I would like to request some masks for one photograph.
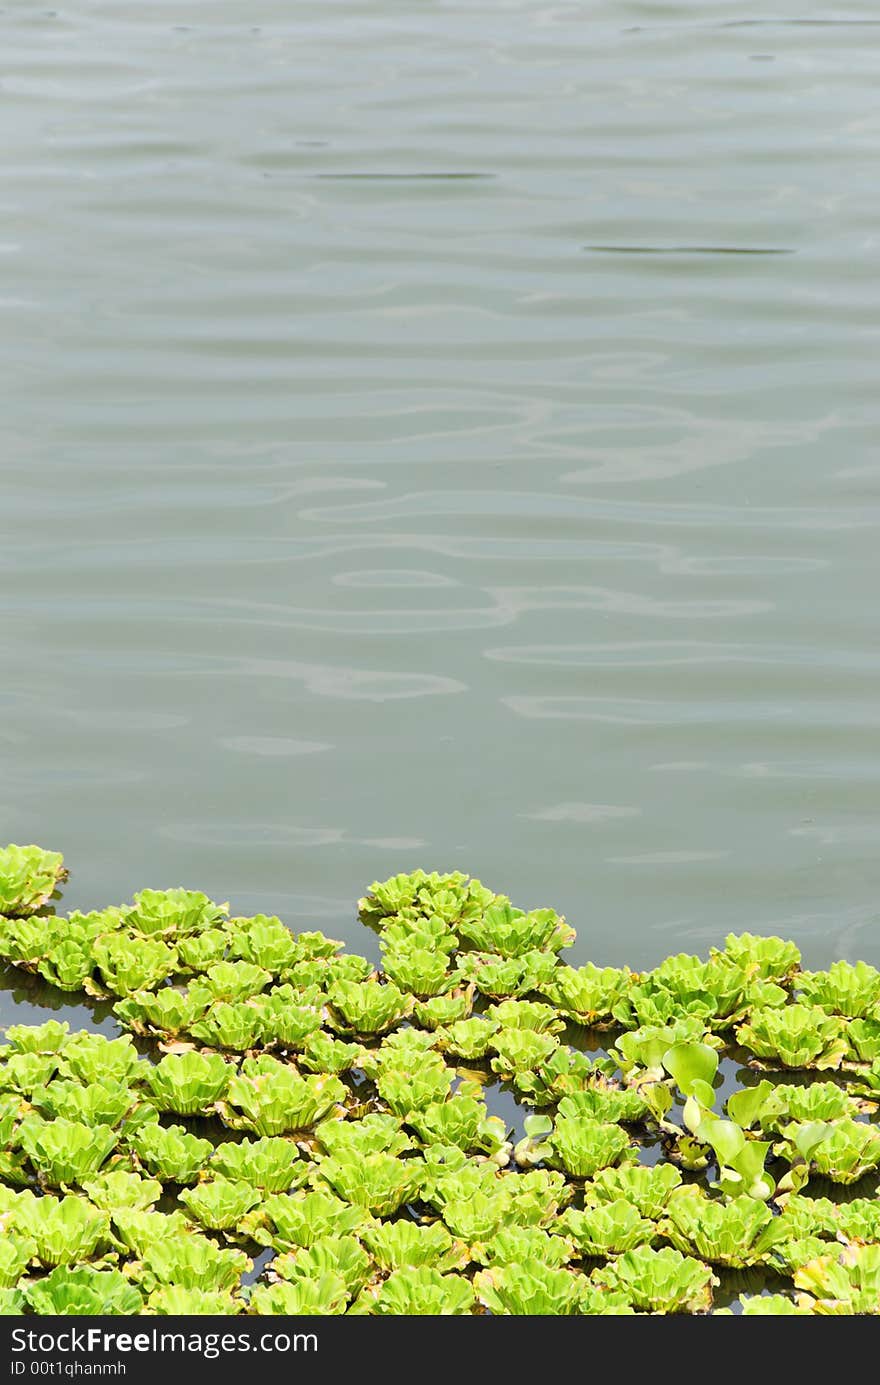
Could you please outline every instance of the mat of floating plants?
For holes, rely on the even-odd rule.
[[[0,1311],[7,1314],[382,1314],[386,1315],[873,1314],[880,1312],[880,1134],[875,1119],[880,1088],[880,972],[862,962],[804,971],[794,942],[742,933],[702,958],[679,953],[647,973],[565,961],[575,931],[551,908],[524,912],[473,878],[416,872],[373,884],[359,904],[360,918],[380,936],[382,970],[318,932],[293,933],[276,917],[230,917],[229,906],[184,889],[143,890],[128,904],[64,917],[54,911],[65,873],[61,856],[35,846],[0,849],[0,956],[53,986],[108,1002],[121,1030],[115,1039],[57,1022],[8,1027],[0,1057]]]

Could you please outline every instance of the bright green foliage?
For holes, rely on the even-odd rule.
[[[381,1098],[396,1115],[405,1116],[425,1109],[446,1099],[452,1083],[453,1074],[437,1055],[423,1054],[418,1069],[381,1068],[375,1081]]]
[[[492,904],[482,915],[459,921],[457,931],[477,952],[493,953],[505,958],[521,957],[532,951],[544,951],[554,953],[571,943],[575,933],[552,909],[540,909],[527,913],[514,907],[507,901]]]
[[[497,1022],[499,1029],[505,1031],[526,1030],[541,1034],[556,1034],[564,1028],[564,1020],[560,1019],[554,1007],[539,1001],[509,999],[489,1006],[486,1011],[487,1018]]]
[[[189,1027],[191,1034],[204,1043],[213,1047],[234,1052],[243,1053],[256,1046],[262,1038],[262,1020],[259,1008],[247,1003],[232,1003],[221,1001],[213,1004],[203,1017]]]
[[[242,1220],[246,1213],[259,1203],[260,1195],[251,1183],[240,1181],[231,1181],[223,1177],[218,1177],[212,1180],[201,1182],[181,1194],[180,1199],[192,1216],[208,1230],[224,1230],[233,1228]]]
[[[297,1060],[300,1066],[309,1072],[322,1073],[337,1075],[355,1068],[360,1065],[364,1050],[358,1043],[345,1043],[321,1031],[316,1031],[303,1040]]]
[[[92,1202],[101,1209],[113,1213],[120,1209],[146,1210],[158,1201],[162,1193],[162,1184],[155,1180],[142,1178],[139,1174],[122,1169],[114,1169],[84,1183],[83,1188]]]
[[[454,1057],[469,1060],[481,1059],[488,1053],[493,1035],[499,1027],[497,1023],[480,1016],[474,1016],[468,1019],[456,1021],[436,1031],[438,1048]]]
[[[151,1100],[158,1110],[188,1116],[207,1112],[225,1094],[234,1070],[220,1055],[188,1052],[178,1055],[168,1054],[155,1066],[145,1066],[144,1076],[151,1095]]]
[[[294,1282],[300,1280],[319,1280],[323,1275],[332,1274],[337,1275],[343,1280],[348,1297],[358,1292],[371,1276],[373,1268],[371,1259],[356,1237],[350,1235],[337,1237],[329,1236],[315,1242],[308,1248],[302,1248],[276,1257],[272,1262],[272,1272],[281,1278]]]
[[[275,989],[257,1002],[260,1015],[261,1035],[264,1044],[278,1046],[289,1050],[301,1049],[308,1038],[319,1030],[321,1023],[323,998],[315,987],[299,992],[289,984]]]
[[[348,1204],[328,1191],[310,1191],[269,1197],[243,1221],[242,1229],[260,1244],[271,1246],[278,1251],[288,1251],[297,1247],[310,1248],[315,1242],[330,1236],[342,1236],[356,1231],[369,1219],[361,1208]]]
[[[768,1294],[761,1296],[740,1295],[739,1299],[742,1316],[773,1316],[796,1315],[809,1315],[811,1310],[797,1306],[793,1300],[781,1294]]]
[[[793,1004],[784,1007],[763,1009],[752,1012],[749,1022],[739,1026],[736,1032],[738,1042],[759,1056],[793,1069],[804,1068],[832,1069],[839,1066],[847,1047],[843,1022],[817,1006]]]
[[[66,1266],[59,1266],[43,1279],[31,1284],[27,1290],[27,1302],[36,1315],[67,1316],[128,1315],[140,1313],[143,1301],[137,1289],[116,1270],[100,1270],[87,1264],[73,1269]]]
[[[235,1315],[242,1311],[242,1303],[228,1292],[220,1291],[207,1291],[197,1288],[183,1288],[176,1286],[161,1286],[151,1293],[147,1301],[147,1308],[150,1315],[183,1317],[202,1316]]]
[[[230,955],[234,958],[240,958],[277,975],[299,959],[300,954],[293,936],[281,920],[274,916],[258,915],[248,919],[232,919],[230,929]]]
[[[507,902],[477,881],[457,872],[444,875],[417,870],[409,874],[400,874],[382,882],[374,882],[367,895],[358,902],[360,917],[372,926],[382,926],[386,920],[401,916],[416,920],[438,916],[451,928],[461,920],[479,917],[494,901]]]
[[[0,916],[23,917],[33,914],[46,903],[65,874],[62,854],[46,851],[35,845],[24,846],[10,845],[0,850]]]
[[[185,1184],[194,1182],[212,1152],[212,1146],[209,1141],[196,1137],[179,1124],[165,1127],[155,1124],[141,1127],[132,1138],[131,1145],[139,1161],[150,1173],[164,1182],[168,1181]]]
[[[468,1280],[456,1274],[443,1274],[436,1269],[427,1266],[398,1268],[380,1285],[365,1289],[357,1301],[354,1312],[377,1315],[414,1316],[461,1315],[471,1313],[474,1301],[474,1291]]]
[[[671,1195],[682,1183],[681,1175],[675,1166],[670,1164],[658,1164],[653,1166],[633,1165],[600,1170],[585,1188],[585,1197],[592,1205],[622,1200],[632,1204],[643,1217],[650,1220],[657,1220],[665,1209]]]
[[[150,1209],[135,1209],[120,1207],[112,1210],[113,1234],[115,1243],[134,1254],[138,1259],[143,1259],[150,1247],[171,1237],[195,1235],[192,1224],[180,1210],[166,1214]]]
[[[703,1041],[706,1031],[703,1019],[688,1016],[668,1025],[646,1025],[619,1035],[612,1053],[618,1060],[625,1079],[628,1083],[637,1082],[660,1081],[666,1076],[662,1058],[676,1044]]]
[[[401,1219],[394,1221],[365,1226],[359,1233],[360,1239],[380,1269],[385,1272],[407,1267],[416,1268],[426,1266],[442,1272],[462,1268],[467,1256],[442,1222],[424,1224]]]
[[[109,1219],[107,1214],[75,1195],[67,1195],[59,1199],[49,1196],[38,1198],[22,1193],[16,1203],[12,1218],[12,1225],[19,1234],[34,1242],[36,1249],[36,1257],[42,1265],[48,1268],[60,1265],[73,1265],[88,1258],[107,1243],[109,1236]]]
[[[443,1220],[453,1235],[469,1245],[488,1242],[495,1237],[508,1211],[507,1201],[502,1189],[490,1193],[476,1192],[469,1197],[459,1199],[447,1198],[443,1206]]]
[[[212,1292],[234,1289],[238,1286],[242,1275],[252,1268],[252,1262],[241,1250],[221,1249],[206,1237],[194,1234],[153,1241],[147,1248],[138,1269],[137,1278],[148,1294],[160,1284]]]
[[[774,936],[759,936],[746,932],[739,935],[729,934],[726,939],[724,953],[712,948],[711,957],[728,961],[740,970],[766,980],[783,983],[799,968],[801,959],[800,951],[794,943]]]
[[[144,889],[134,896],[133,908],[126,913],[125,922],[128,928],[147,937],[175,938],[200,933],[223,921],[228,914],[229,904],[217,905],[200,892],[177,888],[163,891]]]
[[[193,986],[187,991],[181,991],[168,985],[157,992],[139,991],[114,1004],[114,1013],[120,1021],[135,1032],[142,1034],[158,1033],[176,1035],[187,1031],[204,1016],[211,1002],[210,992],[204,985]]]
[[[48,1185],[56,1187],[63,1185],[83,1182],[96,1174],[117,1143],[117,1133],[102,1124],[96,1127],[61,1118],[45,1122],[37,1117],[30,1117],[22,1123],[19,1132],[20,1143],[39,1176]]]
[[[584,1280],[565,1269],[555,1269],[539,1263],[532,1262],[527,1265],[507,1264],[494,1266],[489,1270],[477,1272],[474,1281],[474,1287],[480,1302],[496,1315],[557,1316],[578,1314],[585,1285]]]
[[[2,1313],[355,1314],[613,1315],[709,1311],[713,1268],[758,1270],[801,1293],[743,1298],[746,1315],[879,1313],[880,1203],[867,1180],[880,1169],[880,972],[860,962],[802,973],[797,948],[782,940],[733,935],[707,961],[681,952],[647,973],[560,962],[556,952],[574,935],[552,910],[521,911],[466,876],[414,873],[377,885],[361,907],[379,933],[384,971],[316,931],[294,935],[276,918],[228,919],[227,907],[189,890],[143,891],[126,909],[0,919],[0,956],[63,987],[103,998],[140,1043],[69,1031],[67,1024],[12,1025],[0,1054],[0,1304]],[[720,1052],[728,1080],[735,1061],[782,1070],[729,1094],[722,1119],[715,1111]],[[805,1196],[811,1177],[847,1185],[863,1177],[868,1195],[848,1202]],[[574,1025],[605,1027],[620,1024],[610,1055],[580,1049]],[[252,1284],[240,1287],[251,1261],[231,1245],[274,1250]],[[523,1104],[510,1132],[485,1103],[514,1096]],[[652,1168],[635,1162],[643,1148],[660,1161]],[[815,1080],[840,1066],[843,1078]]]
[[[567,966],[559,966],[541,989],[559,1011],[575,1022],[590,1027],[603,1027],[611,1023],[613,1009],[623,1001],[633,983],[633,975],[628,968],[601,968],[589,963],[577,969]]]
[[[0,1057],[5,1057],[12,1052],[47,1054],[57,1054],[63,1049],[69,1038],[69,1025],[65,1022],[50,1020],[39,1026],[12,1025],[5,1029],[5,1037],[8,1047],[0,1051]]]
[[[454,1145],[464,1150],[476,1150],[489,1154],[496,1154],[505,1145],[506,1133],[504,1124],[498,1117],[490,1117],[483,1101],[458,1093],[447,1100],[430,1104],[420,1111],[411,1111],[407,1117],[407,1122],[426,1144]]]
[[[677,1192],[670,1199],[660,1229],[665,1239],[682,1252],[696,1256],[710,1263],[730,1268],[741,1268],[765,1261],[771,1248],[780,1240],[779,1221],[764,1202],[745,1195],[724,1202],[708,1198],[694,1186]]]
[[[413,1012],[415,1021],[421,1027],[428,1030],[434,1030],[467,1018],[470,1014],[472,1003],[472,991],[468,988],[440,995],[436,995],[425,1001],[416,1001]]]
[[[79,944],[71,940],[55,942],[38,962],[38,971],[42,978],[59,989],[66,991],[79,991],[84,989],[94,970],[94,963],[90,947]]]
[[[427,948],[401,946],[384,952],[383,965],[385,973],[400,989],[422,1000],[440,995],[452,986],[452,979],[448,971],[448,960],[443,953],[432,951]]]
[[[555,1157],[568,1174],[577,1178],[591,1178],[601,1169],[615,1165],[634,1155],[628,1135],[619,1125],[575,1117],[561,1116],[556,1120],[551,1142]]]
[[[232,1004],[249,999],[265,989],[271,980],[271,973],[247,961],[220,961],[207,968],[204,977],[204,983],[214,1001],[224,1001]]]
[[[0,1288],[5,1289],[15,1286],[35,1253],[35,1244],[30,1238],[7,1232],[0,1241]]]
[[[856,1058],[863,1062],[872,1063],[880,1059],[880,1019],[871,1018],[854,1020],[848,1025],[847,1036],[851,1048]]]
[[[554,1235],[537,1227],[502,1226],[485,1246],[471,1247],[471,1258],[483,1265],[513,1265],[537,1263],[552,1269],[557,1269],[569,1263],[575,1253],[571,1240],[562,1235]]]
[[[842,1088],[831,1082],[813,1082],[805,1086],[762,1083],[761,1087],[767,1089],[755,1119],[763,1130],[773,1133],[783,1129],[791,1122],[834,1121],[853,1113],[855,1104]],[[727,1104],[733,1118],[739,1104],[734,1096]]]
[[[625,1294],[634,1308],[644,1312],[668,1314],[682,1312],[696,1313],[707,1311],[711,1304],[713,1276],[709,1267],[670,1248],[655,1250],[645,1245],[629,1251],[593,1272],[591,1279],[595,1285]]]
[[[536,1032],[530,1029],[503,1029],[493,1036],[491,1046],[496,1056],[491,1059],[492,1070],[507,1079],[520,1072],[531,1072],[546,1062],[558,1045],[558,1040],[552,1035]]]
[[[640,1245],[653,1243],[658,1233],[654,1223],[643,1217],[631,1203],[618,1199],[597,1204],[584,1210],[568,1209],[560,1219],[560,1230],[572,1238],[582,1255],[589,1257],[605,1257],[624,1253]]]
[[[32,1103],[49,1116],[62,1117],[89,1125],[102,1125],[117,1126],[131,1110],[138,1100],[137,1094],[128,1084],[111,1079],[104,1079],[85,1086],[73,1080],[57,1078],[43,1089],[33,1092]]]
[[[82,1316],[102,1314],[125,1315],[139,1312],[142,1305],[142,1298],[118,1271],[100,1271],[88,1265],[74,1269],[62,1267],[54,1269],[45,1279],[29,1285],[26,1297],[31,1310],[35,1315]]]
[[[559,1115],[566,1117],[575,1117],[613,1123],[635,1123],[645,1118],[647,1109],[644,1098],[637,1090],[615,1087],[594,1080],[595,1084],[581,1091],[574,1092],[562,1098],[559,1104]]]
[[[141,1065],[138,1053],[130,1039],[126,1037],[110,1040],[101,1035],[81,1031],[73,1036],[65,1045],[60,1056],[60,1071],[62,1075],[72,1077],[81,1083],[88,1084],[101,1080],[131,1081],[137,1076]]]
[[[575,1049],[560,1045],[536,1071],[515,1073],[513,1084],[518,1092],[536,1106],[548,1105],[559,1101],[566,1095],[586,1090],[602,1075],[603,1065],[612,1072],[617,1069],[612,1059],[595,1064],[586,1054]]]
[[[335,1026],[343,1033],[379,1034],[387,1032],[409,1014],[413,1003],[392,983],[383,985],[373,982],[339,981],[331,988],[328,998],[337,1019]]]
[[[12,1090],[28,1096],[43,1088],[53,1075],[58,1065],[58,1055],[34,1053],[12,1053],[0,1070],[0,1090]]]
[[[467,980],[473,982],[481,994],[492,999],[499,999],[526,996],[531,992],[543,990],[558,968],[555,954],[538,950],[532,950],[515,957],[505,958],[499,954],[477,952],[459,955],[460,974]]]
[[[792,1127],[787,1133],[802,1157],[811,1163],[817,1173],[837,1183],[852,1184],[880,1165],[880,1132],[874,1127],[846,1118],[830,1125],[820,1122]]]
[[[319,1167],[321,1176],[346,1201],[377,1217],[389,1217],[399,1210],[401,1206],[415,1200],[421,1188],[423,1179],[423,1167],[420,1160],[403,1160],[384,1153],[376,1153],[364,1156],[350,1153],[322,1160]]]
[[[794,1274],[794,1282],[797,1288],[806,1291],[798,1300],[800,1306],[809,1308],[812,1312],[823,1315],[879,1314],[880,1310],[880,1245],[846,1247],[839,1253],[820,1257],[797,1269]]]
[[[345,1284],[340,1274],[326,1273],[315,1279],[298,1278],[291,1282],[280,1282],[269,1285],[260,1285],[254,1289],[249,1302],[249,1312],[259,1315],[327,1316],[344,1314],[349,1296]]]
[[[315,1136],[322,1149],[328,1154],[342,1157],[353,1155],[364,1157],[377,1153],[398,1155],[411,1148],[414,1143],[402,1129],[400,1119],[390,1114],[373,1112],[366,1115],[356,1122],[331,1119],[322,1122],[315,1131]]]
[[[98,938],[94,945],[93,954],[99,973],[107,989],[117,995],[127,996],[136,991],[153,988],[170,976],[175,969],[177,961],[175,950],[161,942],[126,933],[109,933]]]
[[[843,960],[833,963],[827,972],[801,972],[796,979],[797,989],[805,1003],[819,1006],[831,1013],[852,1018],[868,1018],[877,1019],[880,1015],[880,971],[861,961],[853,965]]]
[[[205,932],[185,937],[177,937],[175,944],[181,970],[203,973],[212,965],[223,960],[229,948],[230,940],[229,935],[225,930],[218,928],[209,928]]]
[[[346,1089],[337,1077],[322,1075],[300,1076],[294,1068],[270,1058],[265,1057],[257,1060],[245,1060],[240,1073],[229,1084],[227,1101],[221,1104],[222,1117],[234,1128],[251,1130],[262,1136],[276,1136],[307,1129],[314,1125],[345,1097]]]
[[[298,1149],[292,1141],[278,1137],[264,1137],[257,1140],[244,1140],[239,1143],[224,1142],[217,1147],[210,1161],[211,1169],[233,1181],[243,1181],[265,1193],[284,1192],[303,1181],[307,1173],[307,1166],[300,1160]]]

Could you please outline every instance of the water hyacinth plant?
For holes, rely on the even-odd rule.
[[[50,909],[63,875],[60,858],[29,847],[0,854],[0,957],[65,992],[102,1000],[108,1033],[76,1032],[60,1021],[8,1027],[0,1054],[0,1310],[5,1314],[613,1315],[710,1312],[717,1273],[725,1280],[724,1302],[746,1315],[880,1314],[880,1202],[873,1195],[880,1159],[880,971],[863,963],[836,962],[826,971],[803,971],[798,947],[783,939],[733,933],[705,959],[681,952],[647,972],[564,960],[574,932],[553,909],[522,910],[467,875],[414,872],[374,884],[360,904],[362,919],[380,935],[381,970],[318,931],[293,934],[278,917],[230,918],[228,906],[190,889],[142,890],[130,904],[58,917]],[[726,1275],[748,1271],[750,1291],[731,1301]],[[831,1195],[853,1183],[860,1195],[847,1201]]]

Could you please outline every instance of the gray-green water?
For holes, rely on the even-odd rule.
[[[139,886],[183,884],[363,943],[352,904],[368,881],[414,865],[466,868],[526,905],[554,904],[579,928],[578,957],[644,966],[679,948],[703,949],[733,927],[780,931],[799,939],[811,964],[860,955],[877,963],[880,728],[877,575],[880,272],[876,7],[822,5],[453,3],[81,3],[52,10],[15,0],[2,9],[2,409],[0,413],[0,837],[63,849],[73,872],[65,902],[86,908],[128,897]]]

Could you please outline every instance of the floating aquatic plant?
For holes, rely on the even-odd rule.
[[[386,1032],[408,1015],[413,1005],[413,1000],[409,998],[394,984],[381,985],[377,982],[344,981],[340,980],[332,986],[328,998],[340,1032],[375,1035]]]
[[[759,1057],[793,1069],[831,1069],[839,1067],[847,1048],[843,1021],[829,1014],[819,1006],[793,1004],[784,1007],[763,1009],[752,1012],[749,1022],[740,1026],[736,1032],[738,1042]]]
[[[259,1204],[260,1195],[251,1183],[243,1181],[235,1181],[219,1176],[209,1181],[203,1181],[181,1193],[180,1200],[196,1220],[208,1230],[220,1231],[234,1228],[252,1208]]]
[[[75,1268],[59,1266],[42,1279],[31,1284],[26,1293],[29,1308],[37,1315],[66,1316],[122,1315],[138,1314],[141,1310],[143,1302],[140,1292],[117,1270],[100,1270],[87,1264]]]
[[[495,1314],[534,1316],[551,1316],[572,1315],[578,1313],[586,1286],[583,1278],[563,1269],[532,1262],[528,1265],[504,1264],[476,1274],[474,1281],[475,1290],[481,1302]]]
[[[349,1298],[357,1293],[372,1276],[374,1269],[373,1260],[354,1235],[342,1236],[329,1236],[314,1242],[312,1246],[276,1256],[272,1262],[272,1274],[290,1282],[319,1280],[323,1275],[332,1274],[341,1278]]]
[[[634,1308],[640,1311],[654,1313],[703,1312],[710,1307],[715,1279],[710,1268],[699,1260],[685,1256],[673,1248],[655,1250],[644,1244],[610,1261],[591,1275],[594,1284],[625,1295]]]
[[[215,1149],[210,1161],[211,1168],[228,1179],[245,1182],[264,1193],[283,1192],[305,1180],[309,1168],[299,1157],[299,1151],[292,1141],[278,1137],[263,1137],[256,1140],[244,1140],[239,1143],[224,1142]]]
[[[282,1195],[274,1195],[264,1200],[258,1209],[243,1219],[242,1230],[250,1234],[257,1243],[282,1251],[311,1247],[315,1242],[332,1235],[343,1235],[358,1230],[369,1218],[362,1208],[350,1205],[330,1192],[311,1191]]]
[[[456,1274],[443,1274],[438,1270],[424,1265],[417,1267],[409,1266],[394,1270],[381,1285],[366,1288],[359,1297],[351,1311],[379,1315],[412,1316],[461,1315],[471,1313],[474,1302],[474,1290],[468,1279]]]
[[[259,1315],[323,1316],[344,1314],[349,1295],[342,1275],[326,1272],[313,1279],[303,1278],[259,1286],[253,1290],[249,1302],[249,1312]]]
[[[158,1110],[188,1116],[205,1113],[225,1094],[234,1071],[220,1055],[190,1052],[177,1055],[168,1054],[155,1066],[146,1066],[144,1075],[153,1102]]]
[[[251,1130],[262,1136],[275,1136],[310,1128],[346,1097],[346,1089],[338,1078],[325,1075],[300,1076],[294,1068],[269,1057],[245,1060],[240,1073],[230,1080],[226,1101],[219,1106],[224,1119],[234,1128]]]
[[[637,1208],[623,1199],[599,1203],[583,1210],[569,1208],[562,1216],[560,1226],[564,1233],[570,1236],[583,1256],[601,1258],[621,1254],[638,1246],[652,1244],[657,1238],[657,1228],[653,1222],[641,1216]]]
[[[134,1262],[130,1268],[131,1276],[148,1294],[159,1285],[169,1285],[185,1289],[197,1289],[216,1292],[237,1288],[243,1274],[253,1268],[252,1262],[242,1251],[221,1248],[205,1236],[194,1234],[153,1241],[146,1250],[142,1261]]]
[[[764,1202],[745,1195],[723,1202],[706,1197],[698,1188],[691,1186],[676,1193],[670,1198],[660,1229],[665,1239],[678,1249],[712,1264],[732,1268],[742,1268],[765,1261],[771,1249],[782,1237],[779,1221]]]
[[[568,1174],[577,1178],[591,1178],[600,1170],[636,1156],[628,1135],[619,1125],[580,1117],[561,1116],[556,1120],[550,1143],[555,1157]]]
[[[150,1315],[183,1317],[202,1316],[235,1315],[242,1312],[243,1303],[228,1292],[163,1285],[153,1291],[147,1301],[147,1310]]]
[[[0,1060],[0,1313],[543,1315],[708,1312],[714,1268],[765,1274],[781,1293],[741,1299],[743,1314],[880,1314],[880,1206],[867,1179],[880,1168],[880,970],[842,961],[824,971],[803,971],[797,946],[782,939],[733,934],[706,959],[680,952],[644,974],[587,963],[575,969],[559,956],[574,934],[554,910],[524,911],[465,875],[415,872],[375,884],[361,903],[362,918],[379,932],[382,969],[319,932],[292,933],[274,917],[237,918],[196,890],[141,891],[130,905],[59,917],[44,908],[61,878],[55,868],[28,886],[37,912],[0,910],[0,956],[62,989],[109,998],[114,1018],[138,1039],[72,1032],[62,1021],[9,1027]],[[0,851],[0,901],[22,892],[21,857]],[[715,1090],[732,1072],[731,1058],[765,1070],[759,1079],[744,1072],[722,1107]],[[862,1180],[870,1195],[838,1201],[814,1193]],[[508,1121],[490,1114],[502,1082]]]
[[[40,1178],[53,1187],[81,1183],[94,1176],[117,1144],[118,1134],[103,1124],[94,1126],[63,1118],[45,1121],[37,1117],[31,1117],[23,1122],[19,1130],[20,1143]]]
[[[37,1198],[26,1192],[19,1195],[11,1215],[11,1223],[16,1231],[35,1243],[36,1257],[44,1267],[68,1266],[89,1258],[109,1241],[109,1218],[107,1214],[76,1195],[66,1195],[60,1199],[50,1196]]]
[[[14,918],[32,915],[48,901],[65,874],[62,855],[33,845],[23,846],[11,845],[0,850],[0,915]]]
[[[442,1222],[423,1224],[405,1220],[365,1225],[359,1232],[359,1238],[379,1268],[387,1274],[398,1268],[427,1266],[442,1272],[464,1268],[469,1256],[460,1243],[454,1240],[450,1232]]]
[[[161,1180],[184,1184],[194,1182],[212,1151],[211,1143],[192,1134],[180,1125],[163,1126],[152,1124],[139,1129],[130,1142],[138,1160],[148,1172]]]

